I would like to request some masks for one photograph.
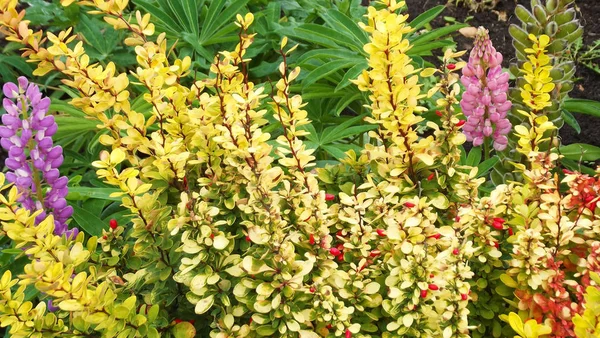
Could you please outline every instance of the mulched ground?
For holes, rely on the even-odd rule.
[[[530,9],[530,1],[522,0],[501,0],[495,9],[476,13],[462,6],[456,7],[449,4],[441,16],[452,17],[462,23],[469,17],[473,17],[467,21],[473,27],[483,26],[487,28],[496,49],[504,55],[504,62],[506,67],[514,58],[514,50],[512,46],[512,40],[508,32],[508,28],[511,23],[520,24],[513,12],[517,2]],[[581,114],[574,114],[580,125],[582,132],[578,134],[566,124],[560,131],[563,144],[580,143],[587,143],[600,146],[600,119]],[[584,42],[588,44],[600,38],[600,0],[575,0],[581,22],[584,27]],[[572,97],[582,98],[600,101],[600,75],[582,65],[577,67],[576,75],[579,79],[570,95]],[[406,0],[411,19],[424,11],[438,5],[446,5],[449,0]],[[455,38],[460,49],[470,49],[473,41],[458,34]],[[439,17],[431,24],[435,27],[447,24],[443,18]]]

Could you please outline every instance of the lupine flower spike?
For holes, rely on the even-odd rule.
[[[472,141],[474,146],[479,146],[483,144],[486,137],[492,137],[494,149],[501,151],[506,148],[508,141],[506,136],[511,129],[511,125],[506,115],[512,104],[507,98],[509,74],[503,71],[501,65],[503,57],[493,46],[486,29],[479,27],[476,35],[476,39],[467,64],[462,71],[463,75],[461,81],[466,89],[462,97],[460,104],[467,121],[464,125],[463,130],[468,141]]]
[[[31,83],[24,77],[20,77],[17,84],[13,83],[6,83],[3,87],[4,98],[2,104],[7,113],[2,116],[2,124],[0,128],[0,145],[9,152],[5,164],[9,170],[6,174],[6,179],[15,184],[20,194],[19,201],[23,207],[30,211],[42,210],[41,214],[35,219],[38,224],[49,214],[54,215],[55,227],[55,234],[60,235],[66,232],[68,236],[77,235],[77,230],[67,232],[67,226],[66,222],[73,213],[73,208],[67,205],[66,199],[68,178],[64,176],[60,177],[58,168],[63,163],[62,147],[53,145],[52,136],[57,132],[57,125],[52,115],[46,115],[50,104],[50,98],[43,97],[37,85]]]

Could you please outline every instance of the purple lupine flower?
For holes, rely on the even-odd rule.
[[[509,74],[503,71],[501,65],[503,57],[493,46],[486,29],[479,27],[476,35],[476,39],[467,64],[462,71],[461,81],[465,88],[460,104],[467,119],[463,129],[468,141],[472,141],[474,146],[480,146],[486,137],[491,137],[493,141],[493,147],[499,151],[504,150],[508,142],[507,135],[511,128],[511,124],[505,116],[513,104],[508,100]]]
[[[49,300],[48,300],[47,304],[47,308],[49,312],[54,312],[60,309],[59,308],[59,307],[53,305],[53,300],[51,299]]]
[[[6,179],[15,184],[20,194],[18,201],[25,208],[31,211],[43,210],[41,214],[36,217],[36,223],[40,222],[49,214],[54,215],[55,225],[55,234],[61,235],[66,232],[68,236],[77,235],[76,229],[68,231],[66,222],[73,213],[73,208],[67,205],[66,199],[68,178],[64,176],[60,177],[58,168],[64,160],[61,147],[53,145],[52,136],[57,132],[57,125],[52,115],[46,115],[50,104],[50,99],[42,96],[38,86],[30,82],[24,77],[19,77],[17,83],[6,83],[3,87],[4,98],[2,102],[7,114],[2,115],[2,124],[0,128],[0,145],[8,151],[8,157],[5,162],[5,166],[10,170],[6,173]],[[48,188],[45,193],[43,188]]]

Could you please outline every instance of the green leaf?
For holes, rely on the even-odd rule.
[[[595,146],[588,144],[577,143],[568,145],[559,148],[559,153],[563,155],[568,159],[579,161],[597,161],[600,157],[600,147]]]
[[[197,36],[199,35],[198,10],[203,7],[199,5],[196,0],[180,0],[178,1],[167,1],[167,3],[173,12],[177,17],[183,26],[187,28],[186,31],[194,34]]]
[[[340,46],[345,46],[358,52],[362,52],[362,46],[359,48],[355,42],[349,37],[330,28],[320,25],[307,23],[293,29],[282,29],[282,34],[297,38],[314,44],[334,48]]]
[[[579,134],[581,133],[581,128],[578,122],[572,114],[567,110],[563,109],[562,112],[562,116],[564,121],[570,126]]]
[[[213,36],[220,26],[231,23],[234,16],[245,9],[246,3],[250,0],[239,0],[233,1],[226,6],[226,0],[213,0],[210,5],[205,19],[202,25],[202,31],[200,35],[200,40],[204,41]]]
[[[306,76],[302,82],[303,88],[307,87],[311,85],[321,79],[341,69],[347,68],[354,64],[354,62],[346,60],[336,60],[334,61],[328,62],[318,67],[312,71]]]
[[[482,151],[481,147],[473,147],[469,152],[467,159],[465,164],[472,167],[476,166],[480,163],[482,155]]]
[[[325,21],[329,25],[333,28],[339,31],[343,31],[357,42],[357,47],[361,48],[370,41],[365,31],[360,28],[352,19],[343,13],[335,9],[329,9],[324,13],[320,15]]]
[[[368,66],[367,62],[363,60],[348,70],[346,71],[344,76],[337,86],[336,85],[335,92],[336,92],[346,87],[351,84],[350,80],[354,80],[358,78],[358,77]]]
[[[417,36],[413,39],[410,39],[412,43],[415,47],[421,45],[423,45],[427,43],[438,39],[446,36],[453,32],[457,31],[462,28],[470,26],[467,24],[453,24],[455,25],[446,26],[432,30],[432,31]]]
[[[561,160],[561,164],[568,169],[572,170],[573,171],[578,171],[582,173],[594,176],[596,174],[595,170],[587,166],[583,165],[577,161],[574,161],[570,159],[566,158],[562,158]]]
[[[494,156],[494,157],[488,159],[484,161],[477,166],[478,170],[478,176],[476,177],[481,177],[487,174],[492,167],[499,161],[499,157],[498,156]]]
[[[407,55],[408,55],[414,58],[417,56],[429,56],[433,54],[432,51],[436,49],[454,45],[455,43],[451,40],[447,39],[447,40],[436,41],[432,42],[428,42],[423,44],[415,45],[414,47],[407,51]]]
[[[11,66],[16,70],[30,77],[32,76],[32,70],[31,63],[26,62],[22,57],[15,55],[6,55],[0,54],[0,65],[4,64]]]
[[[574,112],[579,113],[600,117],[600,102],[598,101],[583,99],[567,98],[563,103],[562,108],[572,113]]]
[[[180,32],[184,31],[182,27],[165,12],[165,10],[158,7],[145,0],[133,0],[134,4],[142,9],[146,12],[151,14],[154,20],[158,20],[171,32],[176,34]]]
[[[311,50],[305,53],[297,59],[296,63],[300,65],[307,63],[309,60],[318,59],[325,61],[332,58],[339,59],[352,59],[362,63],[366,64],[363,57],[361,57],[357,52],[341,49],[335,49],[329,48],[327,49],[317,49]]]
[[[410,22],[410,26],[415,30],[417,30],[421,28],[430,22],[443,12],[445,8],[445,6],[441,5],[434,7],[416,17],[415,19]]]
[[[344,159],[347,158],[346,152],[352,149],[356,153],[360,153],[361,149],[357,146],[349,144],[333,144],[331,145],[323,145],[322,148],[328,153],[332,156],[339,161]]]
[[[67,200],[80,200],[88,198],[92,198],[106,200],[117,201],[121,201],[121,197],[110,197],[110,194],[121,191],[120,189],[112,188],[105,188],[89,187],[76,186],[72,187],[68,187],[68,191]]]
[[[72,205],[74,211],[72,216],[74,220],[78,223],[79,227],[83,230],[88,234],[92,236],[102,236],[102,230],[105,226],[104,222],[97,216],[90,212],[76,205]]]
[[[78,31],[83,35],[89,46],[91,46],[101,54],[97,57],[100,61],[111,55],[111,53],[117,45],[117,41],[118,35],[111,26],[110,28],[102,22],[91,18],[83,14],[77,27]],[[103,34],[98,34],[98,32],[104,30]]]
[[[340,116],[341,112],[349,106],[354,101],[362,99],[363,95],[362,93],[349,91],[346,95],[339,100],[338,103],[335,108],[334,113],[335,116]]]
[[[302,92],[302,96],[305,101],[308,101],[313,99],[322,98],[326,98],[343,97],[345,94],[342,92],[334,92],[334,88],[330,85],[320,83],[316,83],[310,86],[309,86]],[[298,85],[294,85],[291,90],[294,92],[299,92]]]

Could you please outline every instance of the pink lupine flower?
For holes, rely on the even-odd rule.
[[[509,74],[503,71],[501,65],[503,57],[493,46],[486,29],[480,27],[476,35],[475,44],[470,54],[469,61],[462,71],[461,81],[465,88],[460,104],[467,120],[463,127],[467,140],[473,142],[474,147],[482,145],[486,137],[492,137],[494,149],[500,151],[506,148],[508,141],[506,136],[512,127],[506,115],[512,104],[507,98]]]

